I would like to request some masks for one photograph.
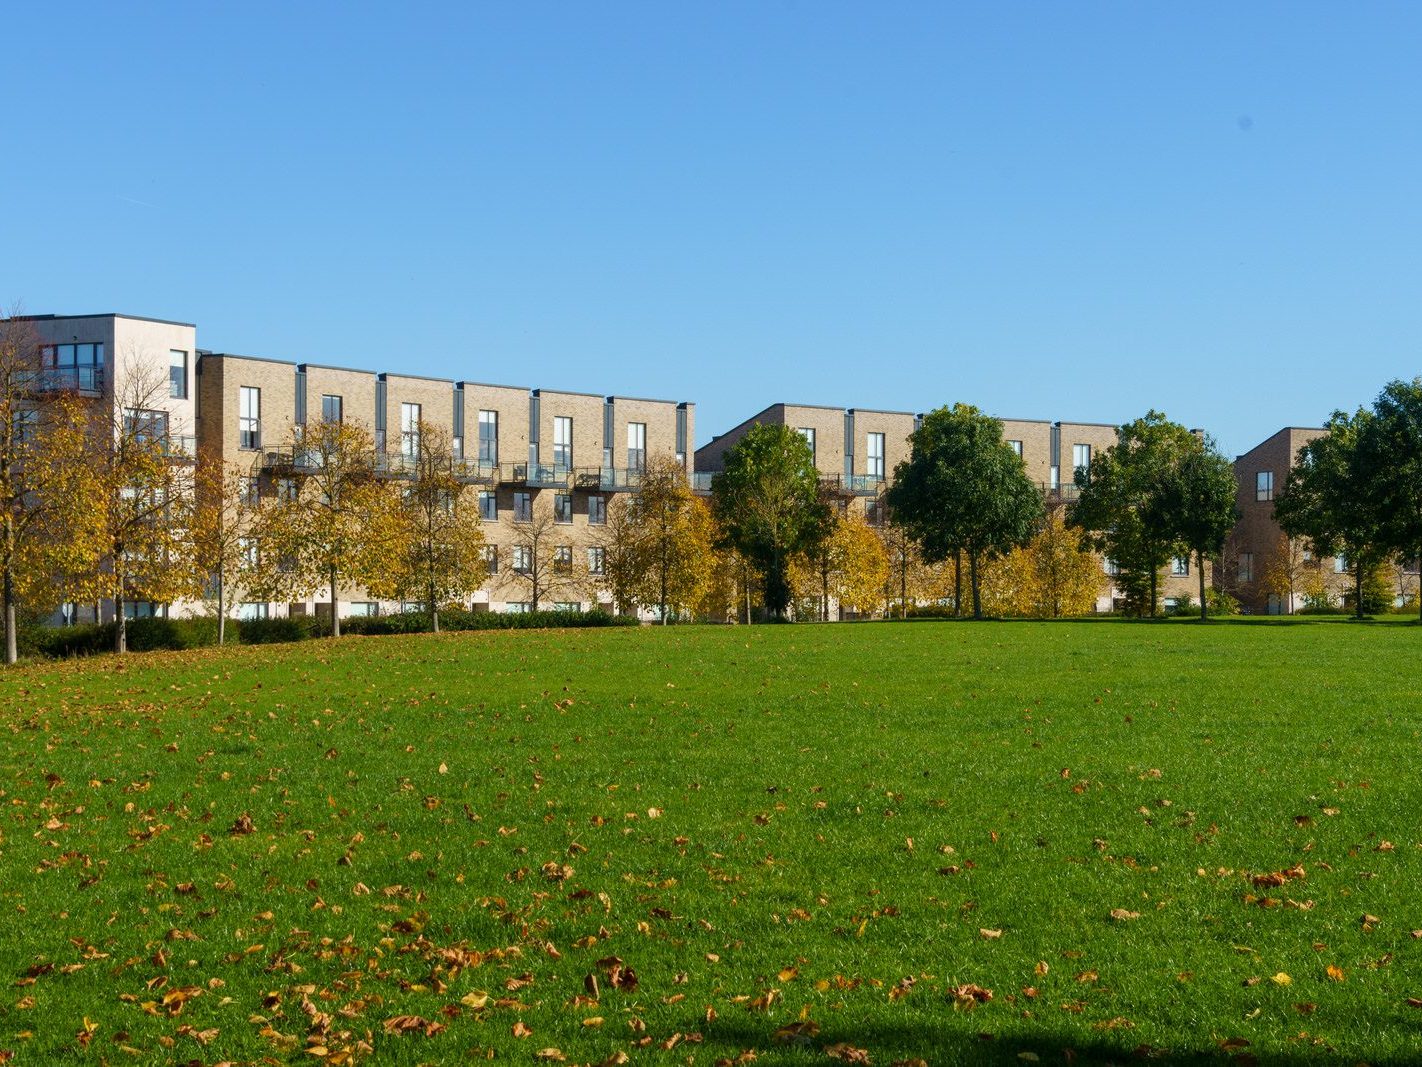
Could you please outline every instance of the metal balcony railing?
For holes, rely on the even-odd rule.
[[[50,367],[24,372],[24,385],[37,392],[70,391],[97,395],[103,393],[105,381],[105,366],[74,366],[70,367]]]
[[[1048,483],[1038,483],[1045,499],[1051,502],[1071,502],[1077,500],[1080,494],[1080,487],[1073,483],[1065,483],[1055,486]]]
[[[635,491],[640,488],[644,471],[640,469],[601,467],[583,469],[578,472],[576,482],[577,488],[592,491]]]
[[[476,461],[455,461],[454,468],[455,476],[466,483],[493,484],[499,480],[499,464]]]

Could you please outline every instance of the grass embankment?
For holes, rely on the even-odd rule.
[[[0,675],[0,978],[0,1045],[20,1062],[311,1059],[307,1051],[394,1063],[549,1058],[712,1063],[754,1050],[762,1061],[827,1062],[825,1054],[940,1063],[1115,1058],[1139,1049],[1181,1057],[1414,1062],[1422,1058],[1422,920],[1422,685],[1417,630],[1403,627],[917,623],[811,627],[687,628],[372,638],[35,666]]]

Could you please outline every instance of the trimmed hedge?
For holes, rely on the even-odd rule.
[[[440,629],[447,632],[480,630],[638,626],[637,620],[601,612],[547,611],[508,614],[454,609],[440,612]],[[217,619],[207,617],[188,619],[144,618],[127,621],[127,644],[130,651],[184,650],[217,645]],[[19,634],[22,655],[61,658],[108,653],[114,648],[115,623],[58,628],[28,627]],[[226,641],[231,644],[284,643],[328,636],[331,630],[326,619],[306,615],[302,617],[226,621]],[[432,630],[427,613],[410,612],[378,616],[355,616],[341,619],[342,634],[381,635],[421,633]]]

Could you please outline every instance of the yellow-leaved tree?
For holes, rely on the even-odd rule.
[[[888,553],[879,535],[860,514],[830,509],[831,519],[820,539],[792,562],[791,579],[797,600],[814,601],[820,618],[829,621],[831,601],[837,602],[841,613],[847,610],[859,614],[871,612],[879,606],[890,571]]]
[[[390,480],[377,474],[372,434],[358,422],[322,421],[311,425],[294,427],[273,470],[277,477],[277,493],[262,500],[257,528],[261,562],[259,587],[268,599],[301,599],[324,588],[329,592],[333,637],[341,634],[339,604],[342,585],[365,586],[380,579],[401,528],[399,503]]]
[[[882,546],[887,569],[886,579],[880,590],[886,615],[898,614],[902,619],[914,605],[937,603],[953,594],[955,572],[959,569],[954,561],[931,565],[923,559],[916,542],[901,525],[889,521],[878,527],[872,527]]]
[[[374,569],[367,587],[376,597],[424,602],[434,632],[439,632],[439,608],[442,603],[461,601],[482,587],[488,576],[488,564],[482,553],[485,541],[475,490],[459,477],[463,466],[455,459],[451,435],[444,427],[421,425],[412,440],[402,468],[405,479],[397,483],[398,495],[389,550],[380,554],[385,566]]]
[[[203,588],[203,598],[218,619],[218,644],[225,644],[226,622],[236,605],[247,598],[247,594],[261,584],[261,547],[256,528],[259,511],[259,479],[248,466],[223,462],[219,455],[200,456],[197,472],[194,543],[197,560],[207,575]]]

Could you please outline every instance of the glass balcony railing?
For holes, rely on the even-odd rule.
[[[522,463],[512,465],[511,476],[507,480],[533,488],[566,488],[570,483],[571,471],[551,464],[534,464]]]
[[[691,481],[693,491],[697,493],[710,493],[712,490],[712,484],[716,472],[694,472]]]
[[[105,367],[100,365],[87,366],[49,367],[25,372],[26,386],[36,391],[72,391],[97,394],[103,393],[105,381]]]
[[[605,467],[580,469],[577,474],[576,483],[578,488],[593,491],[634,491],[641,487],[643,471],[639,469]]]
[[[877,495],[883,486],[884,480],[881,476],[866,474],[852,474],[843,476],[842,484],[846,490],[854,494],[872,496]]]

